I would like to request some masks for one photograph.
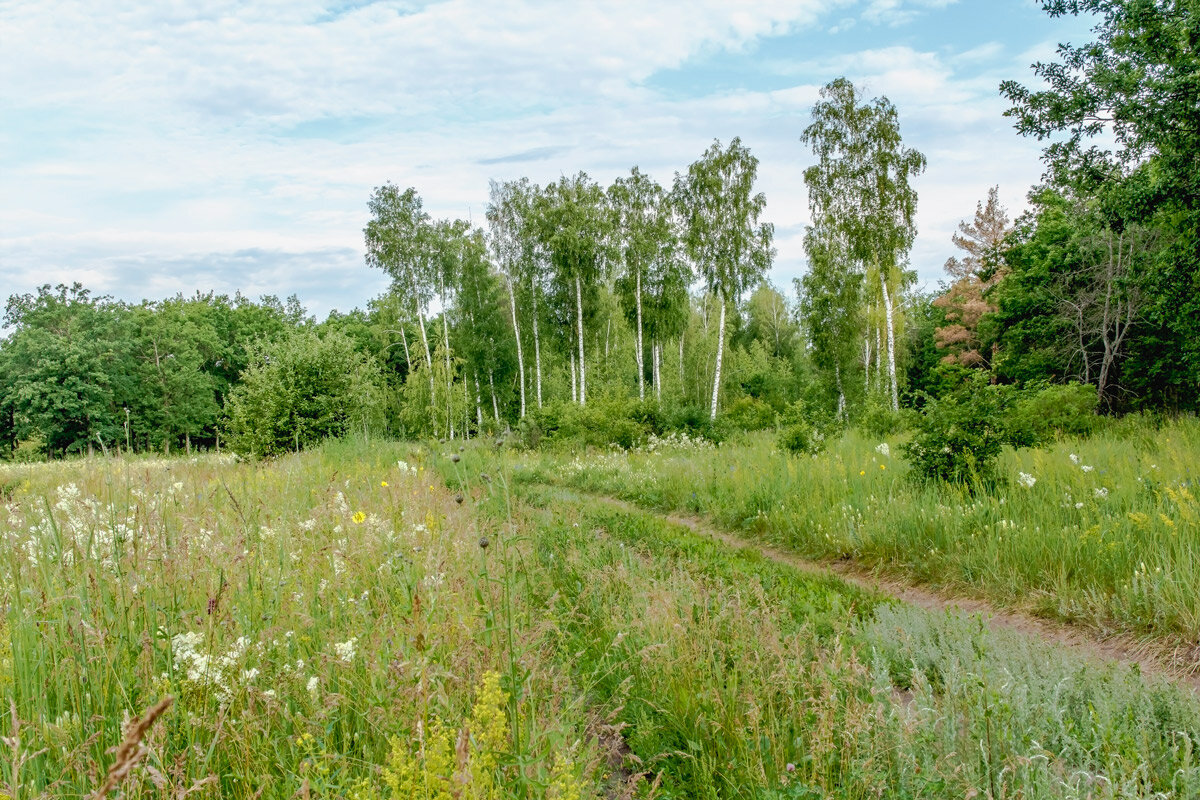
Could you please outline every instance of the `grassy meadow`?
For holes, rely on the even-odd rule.
[[[5,468],[0,477],[4,500],[0,700],[7,709],[0,759],[0,797],[462,798],[1200,797],[1200,701],[1190,693],[1127,667],[1100,664],[958,615],[927,612],[721,544],[655,514],[596,503],[577,489],[605,491],[664,508],[687,508],[808,553],[910,565],[914,575],[969,585],[996,597],[1006,575],[1012,599],[1036,592],[1043,572],[1010,562],[1034,552],[1035,534],[1016,532],[1064,514],[1063,492],[1081,497],[1102,479],[1112,511],[1093,496],[1073,524],[1103,530],[1074,545],[1105,553],[1119,523],[1122,558],[1188,537],[1187,447],[1195,448],[1197,428],[1183,423],[1138,440],[1097,438],[1073,447],[1005,456],[1038,481],[986,500],[932,494],[903,482],[900,465],[853,436],[816,460],[787,460],[758,440],[714,449],[687,443],[621,456],[513,455],[479,443],[465,448],[343,441],[271,462],[243,463],[209,456],[172,460],[91,460]],[[1149,631],[1188,631],[1188,604],[1167,591],[1193,552],[1179,543],[1146,566],[1141,605],[1105,598],[1100,575],[1121,575],[1114,559],[1061,578],[1081,616],[1137,620]],[[955,532],[984,544],[949,547]],[[884,542],[888,522],[905,531]],[[157,720],[135,719],[157,705]],[[962,578],[974,563],[981,579]]]
[[[1102,633],[1127,632],[1176,647],[1195,668],[1200,629],[1200,422],[1192,417],[1154,427],[1132,417],[1086,439],[1066,439],[1044,448],[1004,451],[1000,462],[1001,485],[977,490],[911,480],[896,440],[872,439],[854,430],[814,457],[796,457],[777,451],[772,436],[751,434],[717,447],[702,441],[653,442],[635,451],[582,455],[538,453],[512,457],[515,481],[557,484],[617,497],[650,508],[699,514],[727,528],[816,559],[846,559],[914,581],[1086,626]]]

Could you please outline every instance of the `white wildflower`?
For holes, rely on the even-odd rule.
[[[888,444],[885,442],[881,443],[875,447],[875,452],[879,453],[885,457],[890,457],[890,449]]]
[[[320,680],[316,675],[309,678],[306,686],[307,690],[310,694],[316,694],[320,685]]]
[[[1076,454],[1073,453],[1069,455],[1069,458],[1073,464],[1078,465],[1080,462],[1080,457]]]
[[[357,638],[353,637],[345,642],[333,644],[335,653],[338,659],[344,663],[349,663],[353,661],[356,651]]]
[[[1082,467],[1081,465],[1081,470],[1085,473],[1089,473],[1093,471],[1094,467],[1089,465],[1083,465]]]
[[[1029,473],[1019,472],[1018,477],[1018,483],[1025,488],[1032,488],[1036,482],[1036,478]]]
[[[1107,497],[1109,492],[1108,488],[1102,487],[1094,489],[1094,496],[1098,499],[1103,499]]]

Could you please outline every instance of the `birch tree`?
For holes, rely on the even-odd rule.
[[[822,88],[820,101],[814,106],[812,123],[804,130],[801,140],[812,147],[819,161],[804,172],[814,225],[828,227],[844,243],[848,261],[846,267],[877,278],[884,315],[890,393],[893,410],[899,409],[896,369],[896,296],[903,290],[906,278],[903,267],[915,236],[916,192],[908,181],[922,172],[927,164],[924,155],[901,144],[897,110],[886,97],[866,101],[847,78],[838,78]]]
[[[683,242],[688,256],[705,281],[706,291],[720,302],[720,316],[710,414],[710,419],[715,420],[718,408],[727,307],[761,279],[773,259],[773,224],[758,222],[766,205],[765,194],[753,192],[759,160],[735,137],[725,149],[717,139],[689,168],[686,175],[676,175],[674,197],[683,226]]]
[[[647,292],[652,282],[662,282],[663,275],[676,260],[677,238],[670,207],[664,189],[635,166],[628,177],[618,178],[607,192],[614,214],[614,237],[616,261],[621,265],[621,274],[614,283],[625,314],[635,329],[635,365],[637,370],[639,399],[645,399],[645,348],[644,333],[648,316],[646,306]],[[652,355],[654,382],[658,384],[659,343],[655,338]]]
[[[420,197],[412,187],[401,192],[393,183],[376,188],[368,204],[372,217],[364,230],[367,264],[384,270],[392,279],[392,288],[415,312],[424,349],[425,363],[429,375],[431,396],[435,395],[431,350],[426,332],[425,319],[430,293],[430,276],[432,261],[429,230],[430,222]]]
[[[591,314],[595,289],[607,268],[611,217],[606,201],[604,190],[581,171],[571,178],[562,177],[557,183],[550,184],[540,196],[538,206],[538,239],[552,267],[555,279],[559,284],[559,296],[573,298],[577,351],[576,371],[578,391],[577,400],[580,405],[586,405],[585,308]]]

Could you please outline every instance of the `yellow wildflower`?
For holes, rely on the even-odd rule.
[[[366,517],[363,512],[359,511],[353,515],[352,520],[355,524],[360,524],[364,522]]]
[[[386,488],[390,485],[385,481],[381,481],[380,486],[384,488]]]
[[[885,470],[886,469],[886,465],[881,463],[879,466],[879,467],[881,470]]]
[[[860,470],[860,476],[864,476],[865,474],[865,470]]]

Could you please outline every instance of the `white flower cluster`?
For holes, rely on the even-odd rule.
[[[397,462],[397,469],[402,474],[416,474],[418,470],[404,461],[402,460]]]
[[[357,637],[353,637],[345,642],[335,643],[333,646],[336,657],[342,662],[347,664],[352,662],[356,654]]]
[[[1025,488],[1032,488],[1036,483],[1036,478],[1029,473],[1019,472],[1018,477],[1018,483]]]
[[[215,695],[221,703],[228,703],[232,696],[234,688],[232,678],[237,674],[245,684],[252,681],[260,673],[256,667],[238,671],[250,646],[250,638],[243,636],[234,641],[226,652],[216,656],[204,651],[205,634],[198,632],[185,632],[172,637],[173,662],[176,670],[182,670],[186,679],[200,687],[212,689]]]
[[[688,450],[695,451],[713,449],[713,443],[701,436],[691,436],[685,432],[670,432],[661,437],[651,433],[641,445],[634,449],[638,452],[647,453],[655,453],[664,450]]]
[[[875,451],[879,454],[885,457],[890,457],[890,450],[889,446],[885,441],[876,446]]]

